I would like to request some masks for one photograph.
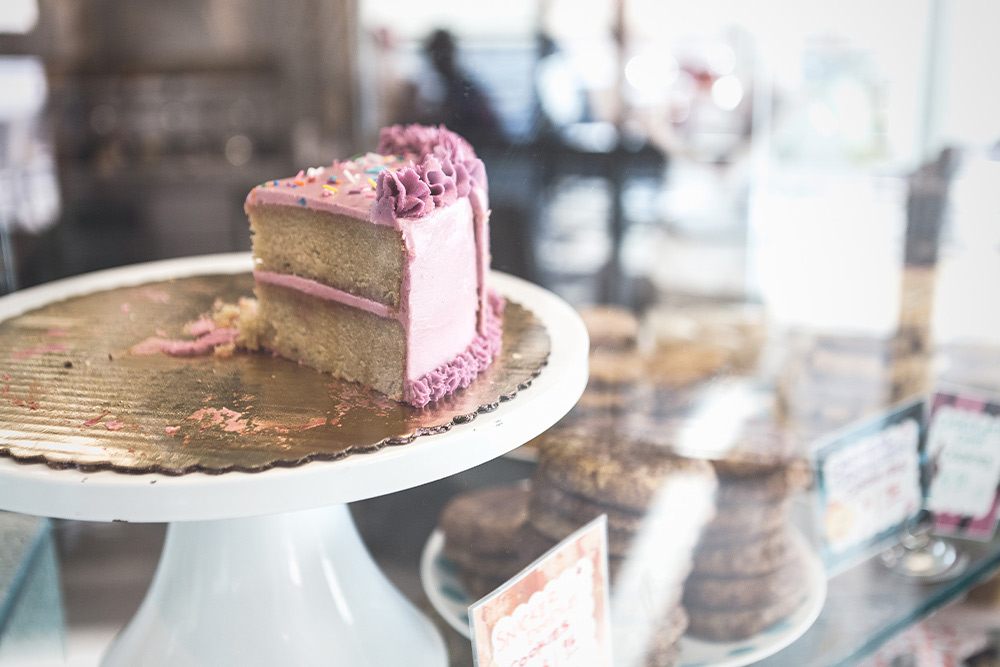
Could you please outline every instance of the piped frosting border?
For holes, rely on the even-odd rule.
[[[475,377],[489,366],[502,347],[502,316],[505,304],[504,298],[493,290],[488,290],[487,307],[482,317],[483,327],[463,353],[420,378],[407,382],[404,388],[404,401],[417,407],[422,407],[470,384]]]

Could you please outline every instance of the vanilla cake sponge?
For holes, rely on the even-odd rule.
[[[341,378],[360,383],[401,401],[421,407],[469,384],[500,350],[502,299],[488,289],[489,217],[485,169],[466,140],[442,127],[396,126],[382,130],[377,152],[303,171],[293,178],[266,182],[250,191],[245,205],[253,237],[255,291],[259,302],[258,325],[262,347]]]

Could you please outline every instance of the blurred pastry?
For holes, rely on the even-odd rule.
[[[584,323],[590,337],[590,344],[592,353],[615,353],[632,352],[637,348],[640,324],[637,316],[630,310],[619,306],[604,304],[582,307],[577,310]]]
[[[804,557],[791,534],[789,509],[791,498],[805,488],[811,479],[808,469],[795,459],[770,459],[765,463],[749,459],[745,454],[749,444],[734,446],[735,452],[745,455],[713,462],[719,482],[716,516],[706,529],[695,553],[694,567],[685,584],[683,603],[691,619],[689,633],[699,638],[718,641],[732,641],[745,639],[765,629],[790,614],[804,598]]]
[[[468,592],[475,600],[483,597],[520,571],[531,560],[518,548],[519,534],[527,520],[528,490],[524,483],[514,483],[465,492],[452,498],[442,512],[438,525],[444,536],[443,554],[459,567],[460,577]]]

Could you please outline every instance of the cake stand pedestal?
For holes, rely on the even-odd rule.
[[[347,503],[392,493],[446,477],[500,456],[546,430],[574,406],[586,383],[588,339],[581,320],[566,303],[535,285],[499,275],[498,289],[536,314],[552,340],[548,365],[529,387],[494,410],[440,434],[418,438],[412,443],[332,461],[251,473],[164,475],[62,470],[0,458],[0,508],[14,512],[74,520],[170,523],[158,569],[142,606],[106,653],[102,667],[332,665],[343,667],[394,665],[446,667],[448,655],[434,627],[383,575],[364,546],[348,510]],[[14,312],[93,289],[219,269],[219,258],[157,264],[152,269],[122,270],[18,294]]]
[[[448,664],[443,642],[432,625],[390,583],[368,555],[345,504],[332,507],[261,517],[170,524],[156,576],[140,609],[106,654],[102,667],[131,667],[135,665],[408,665],[438,667]]]

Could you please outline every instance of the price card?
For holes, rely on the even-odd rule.
[[[533,563],[495,592],[470,606],[469,613],[475,663],[476,667],[611,667],[610,625],[608,615],[607,539],[606,517],[602,515],[573,534]]]
[[[934,515],[934,531],[939,534],[988,541],[995,534],[1000,517],[1000,402],[979,396],[972,392],[959,390],[951,392],[938,391],[933,398],[925,448],[929,481],[927,505]]]
[[[815,451],[817,496],[821,549],[828,571],[838,571],[870,555],[895,540],[898,529],[922,508],[922,493],[920,473],[920,447],[924,406],[922,400],[898,406],[888,413],[850,426],[821,443]]]

